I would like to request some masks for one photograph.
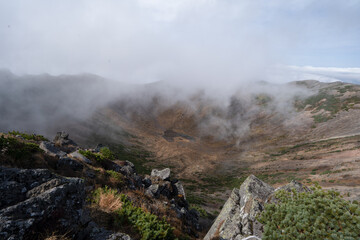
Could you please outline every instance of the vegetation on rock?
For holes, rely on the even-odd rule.
[[[360,205],[356,202],[350,202],[343,199],[338,192],[321,190],[320,186],[314,186],[311,192],[304,192],[300,193],[295,191],[289,192],[281,190],[274,195],[278,202],[265,205],[265,210],[258,219],[264,226],[264,231],[263,240],[268,240],[317,239],[322,240],[341,239],[354,240],[360,238]]]
[[[48,139],[41,135],[31,134],[24,133],[17,131],[12,131],[7,133],[10,135],[16,136],[20,136],[26,140],[41,141],[48,141]]]
[[[12,137],[4,138],[6,137],[2,136],[0,138],[0,152],[5,155],[9,156],[15,160],[23,160],[31,157],[31,155],[37,152],[41,151],[38,145],[33,143],[27,142],[22,142]]]

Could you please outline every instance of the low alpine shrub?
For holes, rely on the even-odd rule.
[[[264,224],[264,229],[263,240],[284,240],[301,239],[306,240],[310,239],[317,240],[334,240],[338,239],[355,240],[360,239],[360,205],[356,202],[349,202],[342,198],[338,192],[334,191],[325,191],[318,186],[312,188],[312,192],[300,193],[295,191],[287,192],[282,190],[276,193],[275,197],[279,200],[279,203],[273,203],[265,205],[265,209],[258,219],[260,223]]]

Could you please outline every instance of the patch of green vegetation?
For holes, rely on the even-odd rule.
[[[176,239],[173,233],[174,228],[165,219],[160,219],[155,215],[144,211],[142,208],[134,206],[132,202],[128,199],[126,195],[118,193],[118,191],[110,188],[106,186],[106,187],[97,189],[93,191],[92,196],[92,201],[95,203],[99,203],[101,194],[110,194],[116,197],[121,200],[122,204],[121,208],[115,211],[116,215],[115,224],[128,225],[132,226],[139,232],[141,236],[141,240],[171,240]]]
[[[111,177],[121,182],[125,179],[124,178],[123,175],[119,173],[112,170],[106,170],[106,173]]]
[[[2,136],[0,138],[0,151],[3,155],[8,156],[15,160],[30,160],[31,156],[35,153],[39,152],[43,152],[42,151],[37,144],[32,143],[22,142],[12,137],[4,138],[6,137]]]
[[[96,160],[96,161],[101,163],[105,158],[101,153],[94,153],[88,150],[79,150],[79,153],[92,160]]]
[[[17,131],[12,131],[7,133],[10,135],[16,136],[18,135],[25,139],[25,140],[42,141],[49,141],[48,139],[41,135],[31,134],[24,133]]]
[[[354,87],[356,86],[348,85],[346,86],[337,88],[337,91],[342,94],[348,92],[356,92],[359,90]]]
[[[265,204],[265,210],[258,218],[259,222],[264,224],[264,229],[263,240],[290,240],[301,239],[305,240],[310,239],[342,239],[355,240],[360,238],[360,205],[356,202],[349,202],[343,199],[338,192],[332,191],[324,191],[319,186],[312,188],[312,192],[297,193],[296,191],[288,192],[282,190],[277,192],[275,196],[279,199],[279,203]]]
[[[302,105],[302,109],[303,108],[308,105],[312,107],[317,109],[318,111],[322,109],[329,112],[334,113],[338,112],[340,108],[341,104],[340,100],[333,95],[329,94],[324,91],[322,91],[315,95],[311,96],[304,101]]]
[[[326,122],[331,119],[332,119],[332,117],[328,115],[324,114],[317,114],[319,115],[315,115],[311,117],[313,118],[315,123],[321,123]]]
[[[114,160],[115,158],[115,156],[113,152],[111,152],[111,151],[108,147],[104,147],[100,149],[100,153],[102,154],[103,158],[110,160]]]
[[[328,170],[325,171],[319,174],[322,175],[326,175],[332,173],[332,171]]]
[[[187,200],[189,204],[204,205],[206,202],[204,198],[200,196],[196,195],[192,193],[188,192],[187,194],[186,192],[186,200]]]
[[[198,205],[192,204],[190,207],[194,209],[199,213],[201,217],[206,218],[210,217],[209,216],[209,213],[204,209]]]
[[[200,189],[207,192],[208,193],[212,193],[216,191],[223,190],[224,188],[228,189],[239,188],[239,187],[243,182],[246,178],[248,176],[239,177],[241,178],[231,176],[229,175],[212,175],[210,176],[203,177],[200,179],[204,182],[203,184],[199,183],[198,185],[199,189]]]
[[[269,95],[263,94],[259,94],[255,96],[255,100],[257,105],[264,107],[265,107],[269,104],[268,103],[272,101],[272,99]]]
[[[146,212],[142,209],[133,205],[131,201],[124,195],[121,195],[121,200],[123,203],[122,207],[117,211],[118,216],[118,220],[120,224],[126,223],[130,223],[132,225],[138,230],[142,237],[141,240],[171,240],[175,239],[173,232],[174,228],[168,223],[165,218],[160,220],[156,215]]]

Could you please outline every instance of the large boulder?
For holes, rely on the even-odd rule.
[[[151,173],[152,178],[153,177],[157,177],[161,179],[162,180],[168,180],[170,178],[170,174],[171,172],[169,168],[166,168],[162,170],[153,169]]]
[[[63,157],[67,154],[66,153],[62,151],[54,145],[54,143],[46,141],[42,141],[39,146],[46,154],[51,156],[54,157]]]
[[[250,175],[244,182],[239,189],[234,189],[229,198],[223,207],[222,210],[207,234],[204,239],[209,240],[218,238],[226,240],[234,239],[238,240],[256,238],[261,237],[262,233],[262,225],[256,220],[256,216],[264,209],[264,205],[270,195],[274,192],[274,188],[255,177],[256,176]]]
[[[2,181],[0,185],[1,202],[0,209],[0,239],[24,239],[36,237],[36,233],[40,232],[51,226],[57,226],[71,230],[76,228],[80,222],[83,204],[85,196],[83,180],[76,178],[65,178],[57,176],[47,170],[35,169],[29,169],[31,170],[0,167],[0,178]]]

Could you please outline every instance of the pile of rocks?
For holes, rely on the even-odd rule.
[[[177,215],[177,217],[182,219],[185,225],[189,226],[188,231],[191,231],[191,227],[197,230],[200,230],[199,217],[199,213],[194,209],[190,209],[188,204],[183,186],[179,180],[175,179],[171,179],[171,172],[169,168],[166,168],[162,170],[153,169],[150,176],[146,175],[142,180],[143,187],[145,188],[145,193],[150,197],[155,198],[159,198],[163,196],[167,199],[172,209],[174,209]]]

